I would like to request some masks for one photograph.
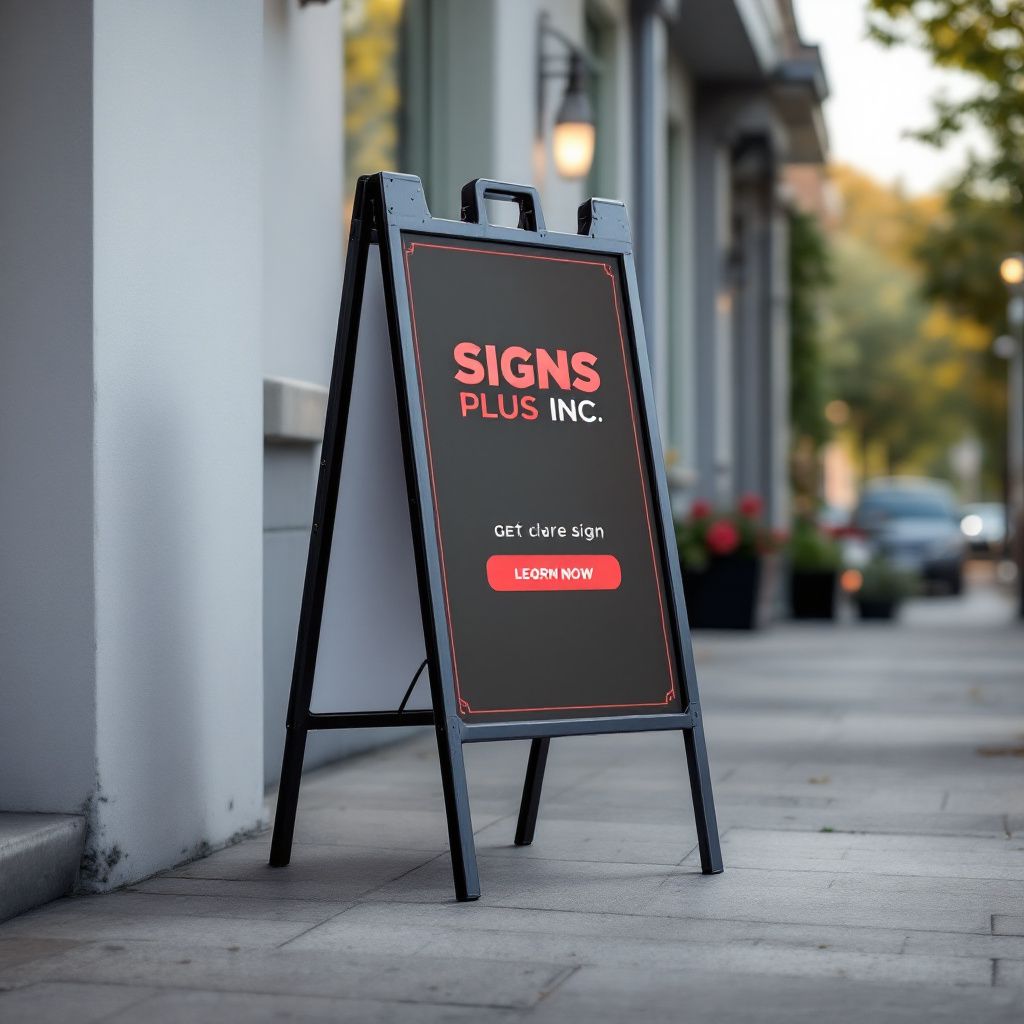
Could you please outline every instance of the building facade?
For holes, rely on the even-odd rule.
[[[0,716],[0,810],[83,814],[89,824],[83,884],[101,889],[143,877],[262,824],[264,784],[276,780],[340,288],[348,207],[357,175],[386,167],[420,175],[434,215],[457,217],[461,184],[480,176],[537,184],[549,228],[574,232],[577,205],[589,194],[620,198],[629,206],[670,481],[680,510],[698,495],[727,505],[745,491],[759,492],[774,526],[788,523],[788,323],[785,164],[822,161],[825,82],[817,51],[801,42],[789,0],[279,0],[138,5],[122,0],[12,0],[0,8],[0,269],[0,681],[8,713]],[[586,55],[596,134],[593,164],[584,178],[566,179],[555,166],[551,134],[567,81],[553,74],[572,47]],[[311,735],[309,766],[386,737]],[[351,680],[353,707],[375,699]],[[344,680],[342,662],[325,670]]]

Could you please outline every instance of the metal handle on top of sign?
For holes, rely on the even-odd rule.
[[[486,199],[516,203],[519,210],[518,228],[543,234],[546,230],[538,191],[535,187],[481,178],[466,183],[461,190],[461,218],[463,222],[488,225]]]

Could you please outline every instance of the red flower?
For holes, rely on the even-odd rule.
[[[691,509],[691,515],[693,519],[698,520],[706,519],[711,515],[712,509],[711,503],[704,499],[695,499],[692,504]]]
[[[736,550],[739,545],[740,539],[739,533],[735,526],[727,520],[718,520],[709,527],[706,534],[706,545],[713,554],[721,556],[729,555]]]
[[[763,502],[760,496],[749,492],[741,497],[738,508],[741,515],[748,518],[756,518],[760,516],[763,508]]]

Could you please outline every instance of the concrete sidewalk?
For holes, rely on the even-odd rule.
[[[484,896],[477,905],[454,904],[433,736],[307,776],[291,867],[278,871],[266,867],[269,838],[261,837],[111,895],[63,900],[0,927],[0,1021],[271,1021],[713,1021],[1022,1021],[1024,1015],[1024,633],[993,593],[980,592],[968,599],[914,603],[901,626],[780,627],[759,636],[700,636],[696,643],[727,872],[714,878],[699,874],[681,739],[676,734],[555,740],[535,846],[517,850],[511,843],[527,748],[520,743],[468,747],[467,756]]]

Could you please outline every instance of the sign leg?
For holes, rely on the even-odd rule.
[[[515,846],[525,846],[532,844],[534,836],[547,758],[550,739],[546,737],[532,739],[515,838]]]
[[[445,728],[443,717],[437,716],[437,734],[440,764],[456,897],[461,902],[477,900],[481,894],[462,745],[456,728]]]
[[[698,710],[694,709],[694,723],[692,727],[683,731],[698,838],[698,843],[702,870],[706,875],[723,872],[723,863],[713,797],[705,738]]]
[[[350,230],[321,461],[314,506],[287,715],[287,729],[270,858],[271,866],[284,866],[289,863],[300,784],[326,586],[353,377],[356,346],[370,240],[369,225],[362,226],[370,211],[365,199],[365,179],[360,179],[354,202],[354,212]]]
[[[270,855],[270,865],[276,867],[288,866],[290,859],[307,732],[305,728],[294,727],[287,730],[281,777],[279,787]]]

